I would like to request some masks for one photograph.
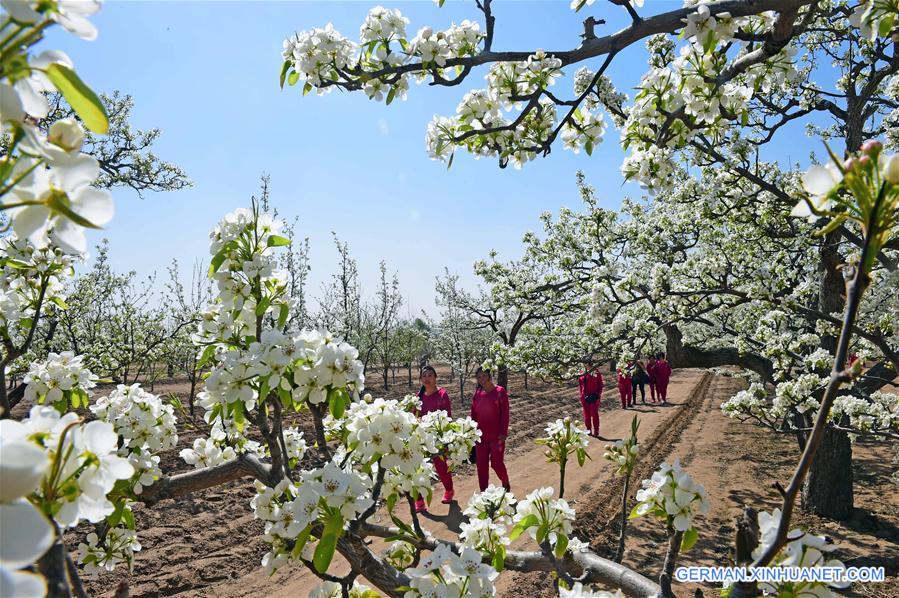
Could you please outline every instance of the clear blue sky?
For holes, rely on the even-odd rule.
[[[412,85],[407,101],[385,106],[357,93],[301,96],[298,88],[278,89],[282,40],[293,32],[331,23],[346,36],[355,39],[366,12],[377,2],[108,2],[94,20],[101,34],[91,44],[56,30],[42,47],[67,51],[83,79],[99,92],[118,89],[135,97],[134,125],[164,129],[155,149],[158,155],[183,167],[196,185],[191,189],[141,198],[128,191],[115,191],[117,215],[104,232],[91,235],[91,241],[109,238],[113,267],[145,274],[163,269],[175,257],[188,267],[196,258],[207,259],[207,232],[223,214],[243,205],[258,191],[260,174],[270,174],[273,202],[285,217],[300,216],[300,234],[311,237],[313,295],[337,262],[329,231],[347,241],[359,263],[364,289],[372,290],[381,258],[397,273],[412,310],[433,311],[434,277],[446,267],[461,274],[468,285],[475,284],[470,265],[495,247],[503,257],[517,257],[523,232],[539,227],[539,213],[579,204],[573,173],[582,168],[598,191],[602,206],[615,209],[625,194],[639,195],[639,187],[621,184],[618,133],[611,125],[606,140],[591,157],[566,151],[559,145],[548,158],[529,163],[523,170],[499,169],[496,162],[458,154],[451,170],[427,157],[424,141],[426,126],[435,113],[452,115],[466,88],[483,87],[484,70],[472,74],[463,89]],[[497,28],[495,50],[570,49],[580,43],[581,23],[590,10],[575,14],[565,1],[494,3]],[[472,2],[449,2],[442,8],[426,0],[382,3],[410,17],[410,38],[423,25],[439,28],[480,15]],[[644,45],[638,44],[615,59],[610,74],[620,89],[629,92],[646,69]],[[626,24],[624,11],[599,1],[591,13],[610,21],[597,32],[615,31]],[[645,12],[677,7],[680,2],[648,1]],[[570,95],[570,83],[562,82],[561,89]]]

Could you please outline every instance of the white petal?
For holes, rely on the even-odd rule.
[[[74,156],[70,156],[54,163],[51,174],[58,186],[68,192],[73,191],[84,186],[91,185],[98,177],[100,170],[99,162],[94,158],[86,154],[79,154]]]
[[[40,13],[32,9],[32,3],[24,0],[2,0],[0,4],[9,14],[12,18],[20,23],[25,24],[35,23],[43,18]],[[4,596],[8,594],[3,593]]]
[[[37,488],[48,466],[48,460],[46,452],[33,443],[21,440],[17,441],[8,441],[4,437],[4,442],[0,443],[0,502],[9,502],[29,494]]]
[[[0,567],[0,596],[33,597],[42,597],[46,596],[47,591],[45,579],[40,575],[22,571],[10,571],[4,568]]]
[[[14,87],[0,81],[0,118],[3,121],[10,121],[21,122],[25,116],[25,112],[20,98]]]
[[[58,221],[51,236],[55,244],[66,253],[71,254],[85,254],[87,247],[86,237],[84,232],[84,228],[74,223],[67,219]]]
[[[92,421],[85,425],[83,430],[85,447],[92,452],[98,455],[105,455],[116,450],[118,437],[112,425],[106,422]]]
[[[15,209],[12,213],[12,226],[13,230],[19,238],[27,238],[37,245],[42,245],[40,241],[45,240],[46,234],[47,222],[50,215],[49,209],[38,204]]]
[[[792,208],[790,215],[794,217],[808,217],[813,216],[809,204],[805,200],[801,200]]]
[[[0,504],[0,566],[17,569],[30,565],[43,555],[50,547],[55,539],[54,530],[50,523],[38,509],[24,498],[11,503]]]
[[[45,97],[36,87],[31,79],[23,79],[15,82],[14,87],[25,111],[30,115],[36,118],[43,118],[47,116],[49,111],[49,105]]]
[[[73,62],[64,52],[56,50],[46,50],[30,61],[30,64],[36,68],[45,69],[50,65],[54,63],[59,63],[64,65],[71,69],[74,68]]]
[[[84,187],[73,195],[70,195],[73,210],[79,215],[83,217],[98,227],[106,224],[112,219],[114,212],[114,204],[110,193],[93,187]]]
[[[810,194],[818,196],[827,194],[833,188],[837,182],[829,169],[819,165],[814,165],[802,175],[801,180],[804,187]]]

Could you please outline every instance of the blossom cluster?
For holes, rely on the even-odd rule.
[[[118,480],[128,480],[134,475],[134,468],[126,459],[117,455],[118,437],[111,423],[94,420],[83,425],[76,414],[71,412],[62,415],[53,407],[33,406],[28,417],[21,422],[3,420],[4,442],[30,442],[46,452],[47,460],[54,463],[53,477],[44,479],[35,494],[35,500],[48,512],[54,513],[54,518],[62,527],[73,527],[84,520],[97,524],[112,513],[115,507],[107,496],[113,489]]]
[[[834,546],[827,542],[826,538],[795,529],[787,533],[787,544],[771,562],[770,566],[807,568],[816,567],[827,567],[846,568],[840,560],[826,558],[825,554],[833,550]],[[785,591],[792,595],[830,595],[827,585],[837,588],[846,588],[850,584],[837,581],[827,584],[815,581],[785,582],[783,585],[767,581],[759,584],[759,589],[767,594],[781,595]],[[753,559],[760,557],[775,541],[782,514],[779,508],[770,513],[763,511],[758,512],[759,536],[759,544],[752,554]]]
[[[483,563],[481,553],[465,546],[458,555],[453,552],[449,544],[440,543],[434,551],[421,559],[418,567],[405,569],[404,573],[410,578],[410,590],[406,592],[405,597],[442,595],[451,596],[490,596],[495,595],[493,583],[499,573],[492,567]]]
[[[473,494],[462,513],[469,519],[460,525],[460,532],[459,537],[463,544],[493,556],[494,562],[498,563],[496,554],[502,555],[511,541],[508,534],[514,523],[516,501],[514,495],[501,487],[490,485],[482,492]]]
[[[625,439],[621,439],[610,445],[606,445],[603,457],[609,461],[616,465],[616,475],[626,475],[632,472],[638,458],[639,450],[639,445],[636,441],[636,436],[631,436]]]
[[[554,499],[554,490],[550,487],[543,487],[535,490],[518,502],[514,518],[516,529],[526,530],[540,545],[547,541],[555,550],[558,556],[562,556],[569,545],[573,523],[575,519],[575,512],[564,499]]]
[[[134,494],[142,494],[143,488],[153,484],[163,474],[159,468],[160,458],[158,453],[174,448],[178,439],[176,427],[177,422],[172,406],[164,403],[158,396],[147,391],[138,384],[126,385],[120,384],[107,397],[102,397],[90,408],[99,420],[108,422],[113,426],[116,433],[122,440],[118,455],[128,459],[135,471]]]
[[[4,594],[8,591],[10,595],[35,596],[46,596],[46,582],[42,576],[19,570],[31,565],[49,549],[55,538],[55,529],[39,508],[27,498],[44,484],[44,479],[51,464],[46,451],[28,438],[29,427],[9,419],[0,420],[0,519],[3,523],[3,533],[0,537],[0,573]]]
[[[792,60],[796,49],[788,46],[777,54],[720,83],[730,65],[727,49],[734,42],[737,31],[767,30],[774,22],[773,14],[765,13],[760,15],[736,18],[725,12],[713,13],[709,4],[699,2],[684,20],[682,37],[688,41],[674,57],[669,45],[660,45],[656,39],[650,40],[651,67],[641,80],[634,103],[629,109],[622,133],[622,142],[630,151],[620,169],[625,178],[635,180],[651,191],[670,186],[675,169],[672,164],[673,151],[684,147],[700,128],[715,133],[727,128],[732,121],[748,117],[750,100],[758,90],[771,89],[790,84],[798,76]],[[742,55],[749,51],[749,45],[743,41]]]
[[[26,239],[11,234],[0,239],[0,338],[8,341],[15,346],[22,346],[35,320],[35,311],[40,304],[45,310],[47,305],[65,305],[65,291],[63,280],[73,274],[73,257],[49,245],[37,246]]]
[[[294,548],[294,541],[313,523],[321,518],[327,520],[336,520],[340,523],[353,520],[372,505],[371,491],[371,481],[368,477],[343,469],[332,460],[323,467],[303,472],[295,483],[285,479],[272,488],[256,481],[257,495],[250,501],[255,517],[265,521],[265,538],[271,545],[271,550],[263,557],[262,564],[269,571],[274,571],[288,561]]]
[[[124,563],[130,567],[133,561],[134,553],[140,551],[142,547],[138,540],[136,531],[123,527],[111,527],[106,529],[102,539],[96,532],[92,532],[87,535],[85,542],[81,542],[78,547],[78,561],[84,565],[84,572],[90,577],[95,578],[103,571],[113,571],[117,565]]]
[[[329,23],[325,27],[299,32],[286,39],[283,44],[282,87],[285,81],[292,86],[302,81],[304,95],[313,89],[319,94],[329,93],[334,87],[362,89],[370,99],[390,103],[396,98],[404,99],[408,90],[410,75],[403,73],[384,74],[380,72],[386,68],[409,64],[417,60],[422,68],[418,76],[421,81],[429,71],[436,77],[442,77],[449,61],[477,54],[484,35],[476,22],[466,20],[443,31],[435,31],[430,27],[423,27],[409,40],[406,29],[410,21],[397,10],[386,9],[379,6],[370,10],[360,28],[359,42],[355,42],[345,37]]]
[[[75,74],[72,61],[65,53],[55,50],[46,50],[34,57],[28,50],[44,37],[38,33],[55,22],[83,39],[94,40],[97,33],[88,18],[101,8],[99,0],[84,2],[4,2],[4,12],[0,17],[0,28],[9,31],[15,27],[15,34],[7,35],[0,44],[4,61],[0,87],[0,130],[12,140],[3,162],[0,188],[11,219],[11,227],[16,236],[42,248],[51,244],[69,254],[83,254],[86,249],[85,226],[100,227],[112,218],[113,206],[110,194],[93,186],[100,172],[99,162],[91,156],[80,152],[85,132],[80,122],[74,118],[61,119],[51,124],[46,134],[35,124],[49,115],[48,93],[60,91],[91,130],[105,133],[108,123],[103,106]]]
[[[477,428],[477,423],[468,416],[461,418],[452,419],[445,411],[439,410],[425,414],[421,420],[421,425],[434,436],[438,452],[446,461],[450,469],[467,461],[471,450],[481,437],[481,431]]]
[[[708,498],[704,487],[695,481],[681,467],[679,460],[675,460],[671,466],[664,462],[651,478],[642,482],[642,487],[636,494],[637,503],[631,514],[632,518],[648,514],[664,519],[670,527],[677,531],[695,533],[693,521],[697,514],[709,512]]]
[[[98,377],[83,365],[83,355],[76,356],[70,351],[64,351],[59,354],[50,352],[46,360],[33,362],[24,379],[25,385],[25,398],[33,403],[42,404],[48,401],[63,414],[70,407],[87,407],[89,398],[92,394],[89,389],[95,387]]]

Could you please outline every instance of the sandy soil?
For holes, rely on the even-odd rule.
[[[718,406],[740,388],[742,381],[693,370],[676,371],[669,392],[670,406],[639,405],[633,412],[619,409],[616,389],[607,387],[602,405],[601,434],[607,441],[627,435],[634,412],[641,418],[640,437],[643,457],[635,476],[636,481],[648,477],[660,462],[677,458],[710,491],[712,511],[698,522],[700,542],[679,561],[685,564],[722,564],[730,552],[734,519],[745,502],[774,508],[777,498],[771,483],[786,480],[798,455],[795,441],[725,419]],[[262,526],[254,520],[248,503],[253,494],[249,481],[241,481],[175,501],[164,501],[152,509],[136,508],[142,550],[136,558],[134,574],[128,579],[125,571],[108,574],[87,582],[90,595],[111,595],[119,582],[127,579],[132,596],[302,596],[319,581],[302,566],[287,566],[270,578],[258,564],[267,547],[260,537]],[[848,564],[886,566],[889,583],[855,587],[852,596],[899,596],[899,496],[889,480],[891,456],[897,447],[861,444],[855,447],[856,515],[843,524],[802,515],[797,523],[829,537],[838,545],[837,557]],[[558,486],[558,468],[545,462],[541,448],[533,444],[547,421],[567,415],[581,417],[576,388],[532,382],[526,392],[521,379],[514,376],[510,383],[512,427],[507,445],[507,465],[517,497],[543,485]],[[589,451],[592,458],[582,469],[570,464],[566,480],[566,497],[578,513],[577,534],[601,554],[610,556],[617,542],[621,484],[602,457],[604,441],[593,439]],[[661,568],[663,532],[659,523],[640,518],[630,525],[624,562],[653,578]],[[498,592],[505,596],[551,595],[551,583],[545,574],[502,573]],[[462,519],[459,505],[442,505],[436,500],[421,525],[438,537],[453,538]],[[456,495],[462,506],[477,488],[473,468],[465,466],[456,473]],[[165,465],[172,470],[186,469],[175,451],[165,457]],[[156,384],[156,392],[184,393],[184,384]],[[468,400],[461,401],[452,390],[454,414],[466,413]],[[187,446],[201,430],[184,429],[180,446]],[[527,538],[520,538],[513,548],[534,549]],[[691,595],[696,587],[674,586],[679,595]],[[295,423],[308,430],[311,423],[302,416]],[[402,394],[409,389],[393,387],[387,396]],[[70,545],[77,542],[78,532],[66,537]],[[446,387],[452,389],[445,372],[440,373]],[[338,573],[348,565],[335,561]],[[701,588],[709,596],[717,591],[713,588]]]

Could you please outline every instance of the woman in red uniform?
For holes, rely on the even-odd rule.
[[[656,388],[659,399],[664,403],[667,403],[667,390],[672,370],[670,365],[666,359],[664,353],[659,353],[657,358],[655,370],[654,370],[656,382]]]
[[[479,442],[475,445],[476,465],[480,490],[484,492],[489,484],[489,466],[492,466],[506,491],[510,491],[510,485],[507,471],[504,462],[505,441],[508,434],[509,420],[509,402],[507,392],[503,387],[494,385],[488,372],[479,367],[476,372],[478,387],[472,399],[471,418],[476,422],[482,435]]]
[[[599,438],[599,407],[603,392],[603,379],[598,367],[594,367],[585,371],[583,375],[579,377],[579,381],[580,401],[582,406],[584,417],[584,422],[588,432],[594,436]]]
[[[421,370],[420,374],[421,388],[418,394],[421,404],[419,416],[423,416],[427,413],[440,410],[444,411],[451,417],[451,401],[446,389],[438,387],[436,371],[431,365],[425,365]],[[434,456],[432,462],[445,490],[442,502],[448,504],[454,499],[453,479],[446,462],[442,457]],[[416,502],[416,511],[423,511],[428,508],[423,496],[419,498]]]
[[[655,403],[657,401],[656,394],[655,374],[656,360],[656,355],[651,353],[646,365],[646,370],[648,377],[648,383],[650,390],[651,402]]]
[[[632,404],[632,382],[630,368],[629,364],[624,366],[619,366],[617,372],[617,379],[622,409],[626,409]]]

